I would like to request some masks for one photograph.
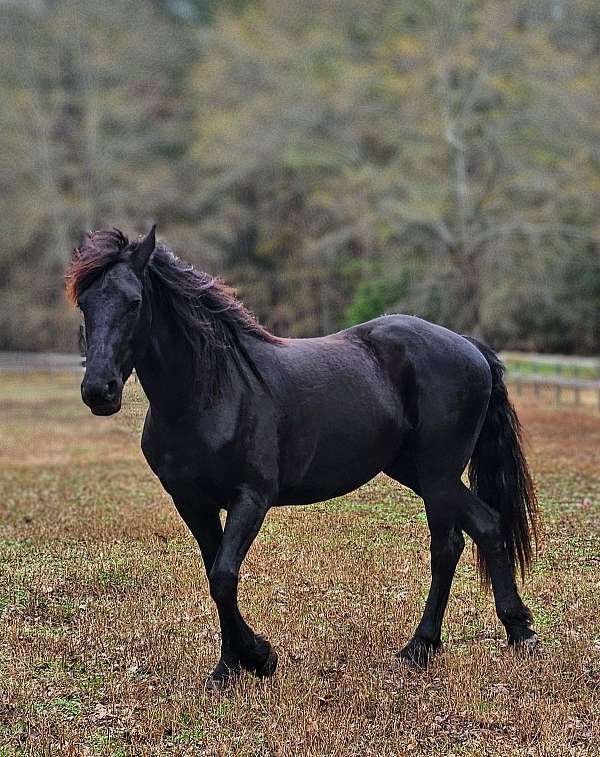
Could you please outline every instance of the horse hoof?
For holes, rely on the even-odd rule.
[[[427,668],[436,654],[440,651],[442,647],[441,643],[432,643],[412,639],[396,656],[413,669],[423,670]]]
[[[240,670],[235,670],[219,664],[211,674],[206,679],[204,687],[206,692],[212,694],[220,694],[231,688],[239,678],[240,674]]]
[[[515,652],[523,656],[530,656],[542,654],[542,645],[536,633],[533,631],[531,635],[512,644],[511,645]]]
[[[271,647],[267,658],[263,664],[255,670],[255,675],[260,678],[270,677],[275,673],[278,662],[278,656],[273,647]]]
[[[204,689],[209,694],[219,694],[224,692],[230,685],[229,679],[217,678],[210,676],[206,679]]]

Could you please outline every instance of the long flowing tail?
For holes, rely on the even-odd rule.
[[[539,510],[534,486],[524,454],[521,426],[515,410],[508,396],[507,389],[503,379],[504,365],[494,351],[474,339],[469,338],[487,360],[492,374],[492,391],[484,423],[469,464],[468,472],[471,490],[491,507],[500,513],[506,546],[514,574],[518,567],[522,581],[531,564],[539,533]],[[489,586],[490,578],[487,566],[481,551],[477,550],[478,571],[483,585]]]

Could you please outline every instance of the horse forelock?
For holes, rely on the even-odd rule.
[[[124,252],[130,245],[129,239],[118,229],[89,231],[86,235],[81,245],[74,249],[71,261],[67,268],[65,276],[66,293],[71,304],[76,305],[80,295],[107,267],[121,258]]]

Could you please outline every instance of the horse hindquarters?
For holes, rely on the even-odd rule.
[[[461,504],[456,490],[456,486],[474,448],[482,424],[489,392],[489,372],[483,360],[470,371],[470,386],[465,391],[443,363],[443,355],[440,350],[439,363],[434,371],[427,371],[426,381],[419,373],[419,356],[414,357],[416,398],[403,395],[403,407],[412,405],[419,418],[414,431],[404,443],[394,464],[384,472],[423,497],[430,534],[430,552],[431,584],[422,617],[411,639],[400,653],[401,658],[422,668],[441,647],[441,628],[456,568],[464,547],[460,515]],[[431,369],[431,357],[425,364]],[[476,353],[469,344],[467,350]]]
[[[499,367],[500,363],[491,350],[475,345],[479,353],[457,336],[459,348],[463,347],[465,356],[473,361],[471,370],[464,370],[465,360],[456,362],[463,370],[454,372],[448,367],[429,383],[420,382],[419,426],[415,434],[413,448],[386,473],[412,488],[424,499],[431,536],[431,586],[423,617],[411,641],[402,652],[402,656],[419,664],[426,663],[432,653],[440,647],[441,625],[455,568],[463,548],[462,530],[466,531],[475,541],[493,588],[498,616],[505,627],[511,644],[535,641],[530,614],[518,595],[514,575],[515,562],[524,564],[530,557],[530,526],[534,524],[535,510],[531,483],[520,444],[518,422],[507,398]],[[471,457],[472,492],[461,482],[461,475]]]

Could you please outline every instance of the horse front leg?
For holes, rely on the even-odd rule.
[[[207,577],[209,576],[222,542],[223,532],[218,508],[205,509],[198,506],[197,497],[189,497],[174,496],[173,500],[179,513],[199,545],[203,560]]]
[[[209,583],[211,595],[217,606],[220,622],[222,643],[219,663],[206,681],[206,689],[218,691],[240,675],[242,666],[260,676],[268,676],[275,672],[277,657],[270,644],[251,629],[242,616],[237,605],[237,588],[241,564],[262,524],[268,508],[255,494],[246,493],[229,507],[225,531],[222,527],[218,509],[198,508],[197,497],[175,496],[174,501],[178,511],[199,545]]]
[[[265,499],[246,489],[229,507],[222,541],[209,574],[210,593],[216,604],[220,620],[222,640],[220,661],[207,680],[206,685],[208,690],[221,690],[244,668],[261,677],[270,676],[276,671],[277,655],[267,640],[256,634],[246,622],[239,611],[237,598],[240,567],[253,541],[261,527],[268,509]]]

